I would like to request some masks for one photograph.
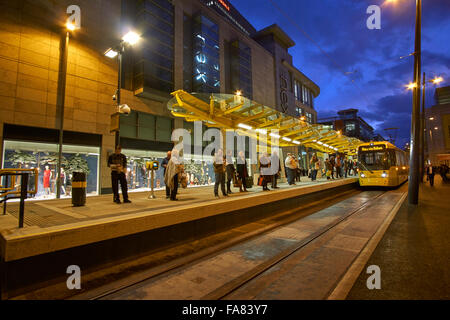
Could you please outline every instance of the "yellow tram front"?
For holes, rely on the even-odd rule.
[[[360,146],[358,150],[359,182],[361,186],[384,186],[389,187],[398,186],[407,181],[409,172],[408,157],[406,153],[388,142],[372,142]]]

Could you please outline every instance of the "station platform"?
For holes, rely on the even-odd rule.
[[[79,265],[85,273],[92,272],[141,257],[153,252],[205,237],[266,218],[285,211],[294,209],[305,203],[319,200],[323,197],[358,188],[358,178],[348,178],[330,181],[320,180],[315,182],[305,181],[293,186],[279,184],[280,189],[263,192],[261,187],[255,186],[246,194],[238,191],[226,198],[215,199],[212,187],[204,187],[181,189],[176,202],[166,200],[164,191],[155,192],[157,199],[149,199],[149,193],[130,193],[131,204],[114,204],[111,195],[89,197],[85,207],[73,207],[70,199],[39,201],[27,201],[25,207],[25,228],[18,229],[18,203],[8,203],[7,214],[0,216],[0,269],[4,283],[0,286],[2,299],[22,294],[28,290],[39,288],[40,283],[47,285],[53,282],[60,282],[67,277],[66,270],[69,265]],[[31,265],[38,273],[29,272]]]
[[[177,202],[166,200],[164,191],[155,191],[156,199],[148,199],[149,193],[131,193],[130,198],[133,203],[118,205],[112,202],[112,195],[107,195],[88,198],[85,207],[73,207],[70,199],[41,201],[27,201],[25,207],[25,227],[19,230],[17,219],[19,207],[17,203],[10,203],[7,207],[7,215],[0,216],[0,255],[3,261],[13,261],[47,253],[111,239],[187,222],[271,203],[320,191],[356,183],[357,178],[349,178],[334,181],[300,182],[297,186],[279,185],[280,189],[262,193],[261,187],[255,186],[246,193],[235,192],[227,198],[215,199],[212,187],[204,187],[180,189]]]

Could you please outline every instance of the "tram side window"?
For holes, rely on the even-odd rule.
[[[396,157],[396,152],[393,150],[389,150],[387,153],[387,167],[389,168],[393,166],[396,166],[396,164],[398,157]]]

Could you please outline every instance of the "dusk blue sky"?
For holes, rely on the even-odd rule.
[[[396,145],[403,147],[410,137],[412,93],[403,86],[413,80],[413,57],[399,58],[414,52],[415,0],[399,0],[394,4],[384,5],[384,0],[273,0],[290,18],[289,20],[271,4],[271,0],[231,0],[231,2],[258,30],[275,23],[284,29],[297,44],[289,50],[294,59],[294,65],[320,86],[322,92],[315,102],[319,118],[337,116],[336,111],[346,108],[355,108],[360,110],[360,115],[380,133],[388,139],[385,128],[399,127]],[[424,0],[422,34],[422,72],[426,72],[430,78],[436,75],[443,76],[446,80],[442,85],[449,85],[450,71],[450,0]],[[381,5],[381,30],[369,30],[366,25],[366,21],[369,16],[366,12],[369,5]],[[434,105],[434,87],[430,84],[427,89],[426,100],[426,107]],[[311,41],[306,38],[298,27],[302,28],[333,60],[328,59]],[[345,76],[344,72],[354,72]]]

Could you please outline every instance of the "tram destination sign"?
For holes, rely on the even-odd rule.
[[[371,146],[361,146],[359,149],[360,152],[370,152],[381,151],[385,151],[386,149],[386,145],[373,145]]]

